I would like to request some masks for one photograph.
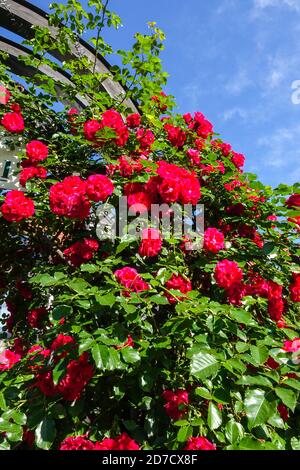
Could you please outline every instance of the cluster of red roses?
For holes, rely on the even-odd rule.
[[[82,242],[76,242],[62,252],[64,256],[73,266],[77,267],[86,262],[92,259],[95,254],[99,248],[99,244],[97,240],[93,239],[89,239],[85,238]]]
[[[44,395],[49,396],[61,395],[65,401],[73,401],[79,399],[81,393],[88,382],[90,381],[94,374],[93,366],[88,362],[88,353],[84,353],[77,359],[71,359],[68,363],[66,369],[66,373],[57,384],[54,384],[52,370],[45,371],[41,371],[39,366],[34,386],[40,389]],[[73,352],[77,354],[77,346],[73,337],[63,334],[59,334],[57,338],[53,341],[49,350],[43,350],[40,346],[32,348],[27,352],[31,354],[32,367],[36,369],[35,363],[42,357],[42,361],[52,353],[54,354],[54,364],[58,363],[63,358],[67,358],[69,353]]]
[[[86,181],[77,176],[67,176],[64,180],[53,185],[50,189],[50,193],[49,197],[50,201],[50,207],[53,213],[60,216],[64,216],[73,219],[85,219],[89,214],[91,205],[89,200],[96,202],[103,202],[114,192],[114,185],[108,177],[100,174],[96,174],[88,177]]]
[[[100,442],[94,442],[88,439],[86,435],[73,437],[75,436],[68,437],[60,444],[60,450],[109,450],[113,451],[128,450],[140,450],[139,445],[124,432],[118,436],[113,439],[111,438],[106,438]]]

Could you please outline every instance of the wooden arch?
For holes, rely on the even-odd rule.
[[[29,39],[33,37],[33,33],[32,26],[48,27],[47,13],[35,6],[24,0],[0,0],[0,26],[25,39]],[[57,50],[50,51],[53,57],[61,62],[83,56],[87,57],[91,63],[95,63],[95,69],[97,73],[107,74],[111,75],[102,82],[103,89],[112,97],[116,98],[126,94],[126,92],[119,82],[115,81],[111,72],[109,63],[102,57],[97,54],[95,62],[95,50],[87,43],[83,40],[79,39],[77,44],[72,46],[71,53],[63,55]],[[25,55],[30,53],[29,50],[13,41],[0,37],[0,50],[9,53],[9,65],[13,73],[17,75],[31,76],[37,71],[31,67],[26,66],[23,62],[18,61],[18,55]],[[58,72],[48,67],[43,67],[40,72],[44,73],[52,78],[65,83],[72,83],[72,77],[62,71]],[[133,112],[138,112],[137,107],[131,99],[125,99],[124,104],[131,108]],[[87,104],[86,100],[78,95],[77,100],[79,106],[84,108]],[[54,27],[49,27],[51,34],[54,39],[57,35],[57,29]],[[60,94],[58,85],[58,94]]]

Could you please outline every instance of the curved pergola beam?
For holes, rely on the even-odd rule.
[[[32,38],[34,33],[31,27],[36,26],[45,27],[49,28],[51,34],[54,40],[57,36],[57,28],[48,26],[47,14],[44,11],[24,0],[1,0],[0,4],[1,26],[22,37],[28,39]],[[57,50],[49,51],[50,54],[61,62],[84,56],[92,63],[95,63],[95,72],[102,74],[107,74],[111,76],[105,79],[101,84],[105,90],[111,97],[116,98],[126,95],[126,92],[119,82],[113,80],[113,76],[110,71],[110,66],[106,60],[100,56],[95,57],[95,50],[87,43],[80,38],[76,44],[71,46],[71,53],[64,56]],[[134,112],[139,112],[133,100],[127,99],[123,102]]]
[[[30,56],[31,51],[23,46],[8,39],[0,36],[0,50],[10,55],[7,62],[12,71],[13,70],[16,75],[30,77],[34,76],[38,72],[39,72],[51,78],[55,81],[55,86],[58,96],[64,104],[73,105],[65,97],[64,92],[58,83],[63,83],[75,87],[69,75],[63,71],[59,72],[46,65],[42,65],[37,68],[25,65],[18,57],[23,57]],[[76,101],[80,108],[85,108],[89,103],[85,98],[77,94],[76,97]]]

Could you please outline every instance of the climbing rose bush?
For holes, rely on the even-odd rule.
[[[0,104],[1,140],[18,154],[20,189],[0,192],[1,250],[0,296],[7,309],[1,320],[0,381],[0,445],[1,449],[120,450],[157,449],[182,450],[299,449],[300,273],[299,229],[300,184],[266,187],[252,174],[243,171],[245,158],[217,135],[217,130],[202,112],[175,114],[173,99],[164,92],[167,76],[159,60],[164,34],[151,22],[149,35],[136,34],[133,50],[119,52],[118,59],[122,65],[113,67],[114,79],[124,86],[127,95],[110,97],[100,85],[106,78],[86,57],[74,57],[61,64],[62,69],[73,74],[74,89],[60,82],[59,86],[69,105],[60,108],[51,78],[31,77],[31,85],[38,83],[43,93],[31,86],[27,90],[13,80],[4,58],[0,66]],[[142,226],[138,240],[121,233],[107,239],[98,239],[98,212],[109,206],[118,209],[120,196],[127,196],[130,223],[138,213],[146,216],[152,204],[163,204],[162,216],[173,218],[173,209],[165,204],[204,204],[204,243],[192,243],[191,235],[167,236],[160,226]],[[66,7],[57,5],[48,22],[57,28],[56,44],[69,53],[76,44],[76,37],[91,29],[99,58],[112,52],[101,29],[120,26],[120,19],[98,0],[87,14],[78,3],[68,2]],[[38,28],[31,42],[35,55],[30,61],[48,65],[54,46],[47,28]],[[77,92],[90,104],[84,109],[77,104]],[[97,31],[99,16],[104,18]]]

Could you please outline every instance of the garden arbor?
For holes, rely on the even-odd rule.
[[[1,27],[5,29],[14,40],[0,34],[0,51],[8,55],[6,61],[12,73],[17,77],[25,77],[30,78],[39,73],[53,79],[57,93],[58,100],[66,105],[70,103],[61,86],[63,84],[72,86],[72,75],[59,68],[43,64],[36,67],[26,64],[26,60],[32,55],[32,51],[19,42],[23,39],[28,40],[34,37],[34,27],[48,27],[48,16],[46,12],[29,2],[22,0],[1,0],[0,7]],[[120,83],[116,81],[110,71],[111,67],[109,63],[93,49],[90,45],[79,37],[77,43],[71,49],[71,53],[63,54],[56,48],[51,51],[53,64],[61,63],[66,60],[83,56],[88,58],[90,62],[94,64],[95,72],[108,75],[101,83],[101,89],[114,98],[125,96],[126,92]],[[0,188],[10,189],[16,187],[17,179],[13,174],[17,159],[14,152],[8,150],[3,143],[0,147]],[[88,99],[77,93],[76,98],[76,107],[81,110],[89,104]],[[138,112],[135,104],[130,98],[125,98],[124,103],[134,112]],[[57,34],[56,27],[50,27],[51,38],[55,41]]]

